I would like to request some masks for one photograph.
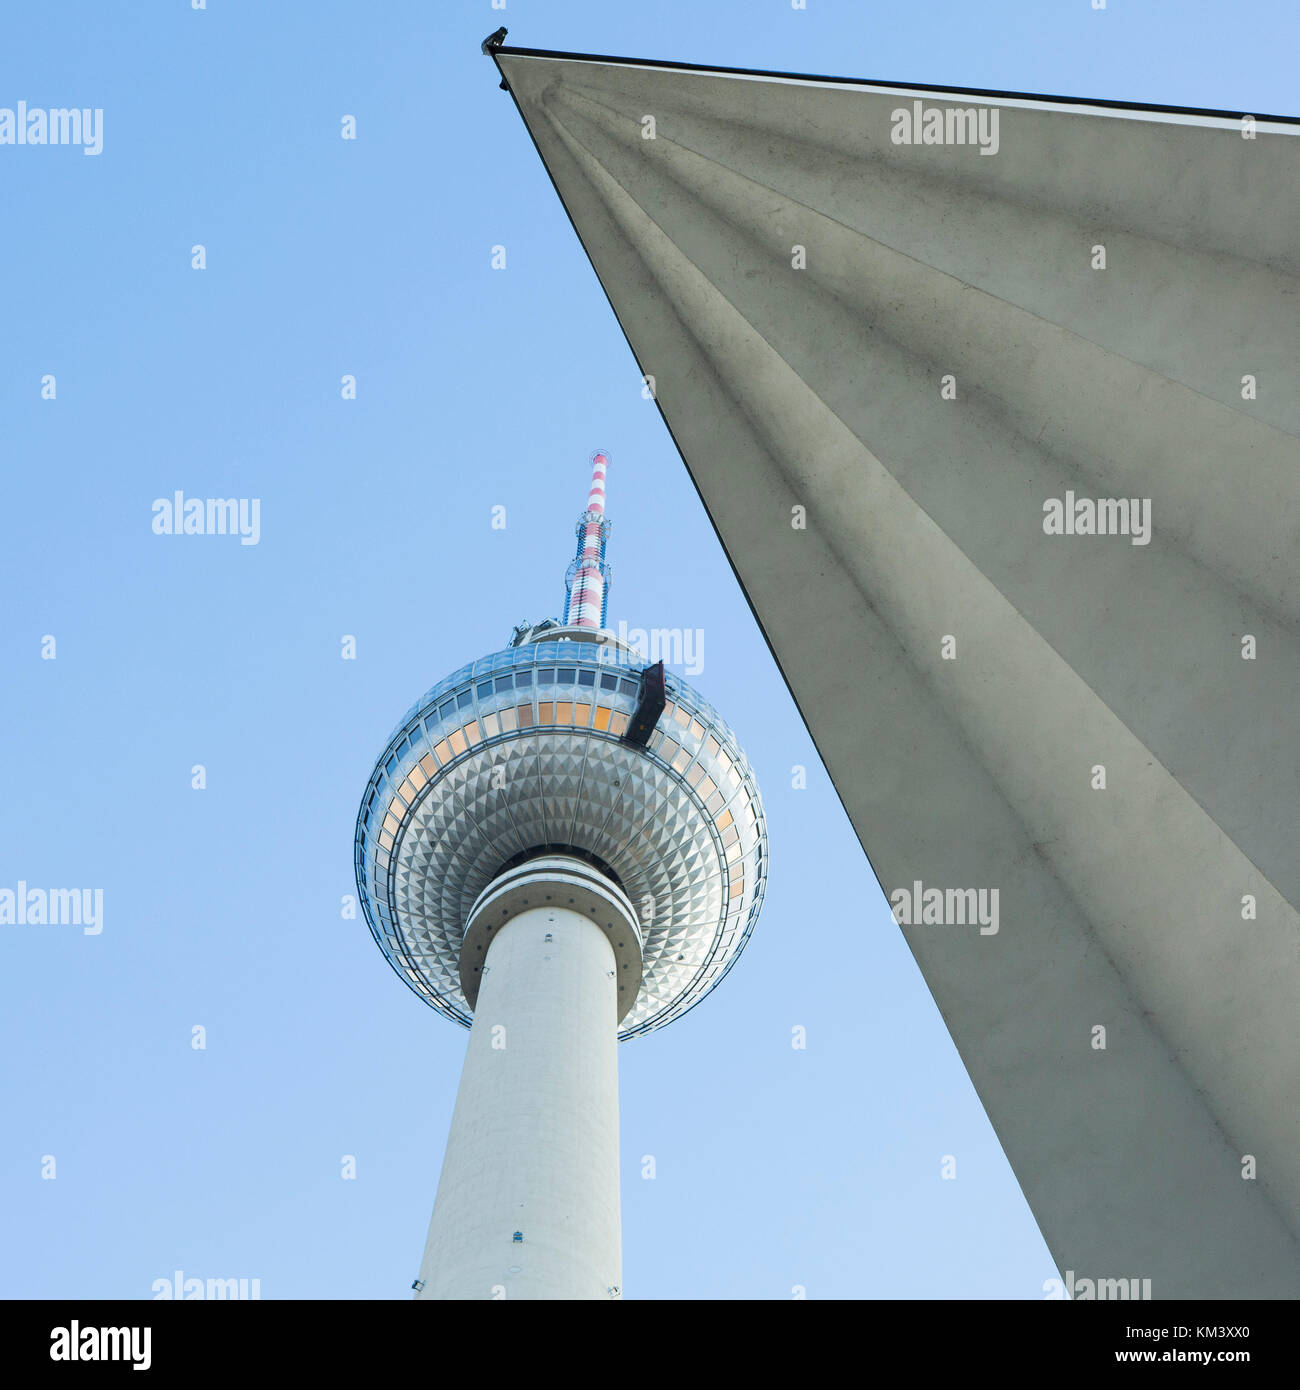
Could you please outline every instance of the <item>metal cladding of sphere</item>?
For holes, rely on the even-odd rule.
[[[362,801],[355,834],[356,875],[366,918],[383,953],[406,983],[440,1013],[468,1026],[476,983],[466,992],[459,961],[467,921],[478,897],[503,870],[540,854],[568,854],[595,864],[622,890],[638,915],[643,941],[641,983],[634,1000],[619,999],[620,1038],[645,1033],[678,1017],[702,998],[731,967],[752,930],[763,898],[767,866],[766,825],[756,779],[732,731],[688,683],[668,673],[664,708],[644,745],[627,737],[643,685],[640,658],[611,632],[550,624],[517,633],[518,643],[466,666],[435,685],[407,714],[378,760]]]

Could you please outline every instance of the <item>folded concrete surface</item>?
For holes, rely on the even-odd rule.
[[[1289,122],[717,71],[501,49],[495,59],[633,350],[883,889],[998,889],[997,931],[927,922],[901,926],[1060,1269],[1088,1279],[1151,1278],[1153,1297],[1300,1297],[1300,1047],[1300,814],[1300,140]],[[1130,499],[1099,514],[1128,534],[1052,534],[1054,513],[1084,524],[1096,499]]]

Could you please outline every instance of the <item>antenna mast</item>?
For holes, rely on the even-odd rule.
[[[565,575],[566,595],[563,624],[599,630],[605,628],[608,591],[612,582],[612,572],[604,556],[611,525],[605,514],[605,479],[609,458],[606,451],[598,450],[591,455],[592,479],[586,508],[576,523],[577,548],[574,560],[569,565]]]

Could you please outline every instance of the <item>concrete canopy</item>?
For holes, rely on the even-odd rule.
[[[1151,1278],[1153,1297],[1300,1297],[1300,1052],[1294,1038],[1300,986],[1300,392],[1300,142],[1290,121],[921,89],[500,49],[493,55],[605,290],[883,888],[998,889],[998,930],[924,923],[901,926],[1056,1261],[1081,1279]],[[1049,534],[1053,502],[1082,522],[1095,499],[1132,499],[1129,534]],[[971,122],[926,118],[929,108],[974,110]]]

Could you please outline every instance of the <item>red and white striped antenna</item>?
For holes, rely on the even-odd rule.
[[[612,572],[604,556],[611,525],[605,514],[605,486],[609,455],[606,450],[597,450],[591,455],[592,479],[586,507],[576,523],[577,552],[566,573],[566,601],[563,620],[565,625],[599,630],[605,627],[608,593],[612,581]]]

